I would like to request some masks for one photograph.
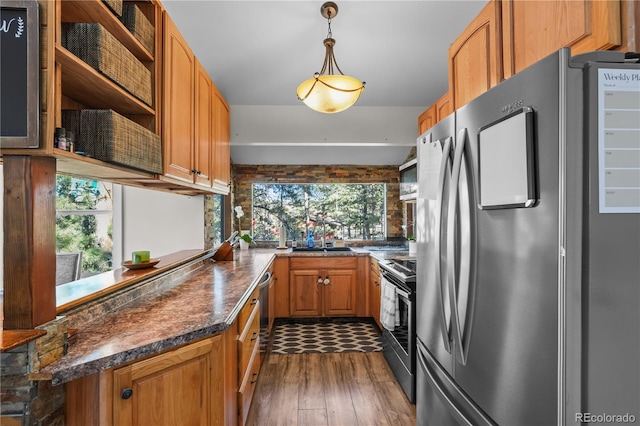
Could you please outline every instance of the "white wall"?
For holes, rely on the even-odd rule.
[[[244,105],[232,105],[231,125],[231,156],[235,164],[323,164],[400,165],[406,157],[411,147],[415,147],[417,136],[417,117],[424,111],[425,107],[363,107],[355,106],[338,114],[320,114],[304,106]]]
[[[118,267],[122,261],[130,259],[132,251],[143,250],[149,250],[152,257],[162,256],[182,250],[193,249],[204,249],[204,196],[186,196],[124,186],[115,191],[115,204],[121,206],[121,223],[117,222],[118,213],[114,211],[114,234],[119,231],[123,237],[122,253],[115,253],[118,249],[114,248],[114,267]],[[122,201],[117,203],[120,196]]]

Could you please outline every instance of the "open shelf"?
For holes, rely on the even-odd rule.
[[[104,109],[112,109],[122,114],[132,114],[155,115],[155,110],[134,96],[78,58],[62,46],[56,45],[56,61],[62,66],[62,91],[64,95],[76,100],[89,108]]]
[[[100,180],[112,181],[118,179],[153,179],[154,174],[125,167],[69,152],[61,149],[54,148],[53,153],[57,160],[57,169],[60,173]]]
[[[99,23],[117,39],[141,61],[154,61],[154,55],[147,50],[101,0],[63,0],[62,5],[61,18],[62,22],[72,22]]]

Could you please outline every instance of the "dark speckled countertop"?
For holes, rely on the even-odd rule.
[[[329,252],[292,253],[288,250],[262,249],[235,250],[235,261],[216,261],[207,258],[200,267],[171,281],[157,290],[143,295],[114,310],[79,326],[76,334],[67,354],[41,371],[45,374],[50,374],[54,385],[60,384],[182,345],[226,330],[235,319],[240,307],[244,304],[275,256],[369,256],[370,252],[359,249],[349,252]]]
[[[51,374],[54,386],[62,383],[194,341],[227,329],[234,320],[240,307],[247,299],[274,256],[276,249],[254,249],[246,251],[235,251],[235,261],[221,261],[205,260],[202,266],[187,275],[180,277],[158,290],[142,296],[115,310],[79,327],[74,340],[65,356],[43,369],[42,373]]]

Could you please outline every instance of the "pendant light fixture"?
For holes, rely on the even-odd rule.
[[[361,82],[353,77],[343,74],[336,61],[333,50],[336,40],[332,38],[331,21],[338,13],[338,8],[335,2],[325,2],[321,8],[321,13],[328,21],[328,33],[324,43],[326,50],[324,61],[321,71],[315,73],[313,77],[301,83],[297,89],[297,97],[311,108],[317,111],[325,113],[335,113],[347,109],[355,103],[364,89],[365,82]],[[339,74],[334,74],[334,70],[338,70]]]

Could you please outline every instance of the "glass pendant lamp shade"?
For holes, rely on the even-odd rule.
[[[325,113],[335,113],[343,111],[353,105],[359,98],[364,86],[362,82],[350,76],[340,75],[317,75],[299,84],[297,91],[298,98],[302,100],[307,106],[314,110]]]
[[[336,16],[338,9],[336,4],[332,2],[326,2],[321,8],[321,15],[328,19],[329,32],[324,42],[326,50],[323,66],[319,73],[315,73],[314,77],[302,82],[297,89],[297,97],[314,110],[324,113],[337,113],[350,107],[358,100],[364,88],[365,83],[360,81],[353,77],[343,74],[338,65],[333,52],[335,41],[331,36],[331,18]],[[339,72],[334,74],[334,67]]]

